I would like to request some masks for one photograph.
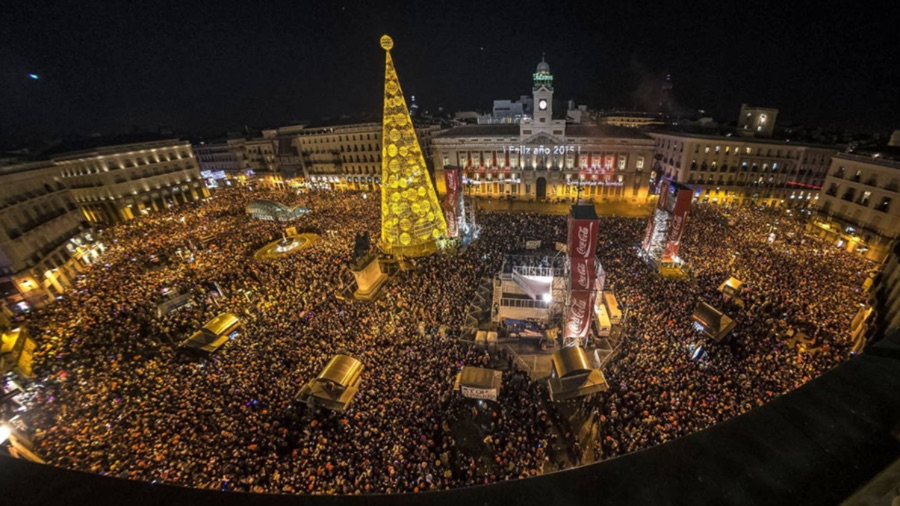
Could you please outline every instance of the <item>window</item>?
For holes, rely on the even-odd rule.
[[[879,211],[887,213],[889,210],[892,199],[889,197],[883,197],[882,201],[876,209]]]
[[[859,204],[864,206],[868,206],[868,203],[871,196],[871,192],[869,191],[864,191],[860,199]]]
[[[644,166],[644,157],[637,157],[636,162],[636,169],[639,171],[643,170]]]

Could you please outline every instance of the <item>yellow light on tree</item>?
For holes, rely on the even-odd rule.
[[[382,166],[382,227],[381,238],[382,248],[393,253],[415,257],[428,255],[437,251],[437,238],[446,235],[446,225],[436,193],[428,174],[425,162],[389,50],[393,48],[393,40],[385,34],[380,40],[381,47],[386,50],[385,84],[384,91]]]

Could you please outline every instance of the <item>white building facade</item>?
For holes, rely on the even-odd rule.
[[[140,213],[144,214],[208,197],[208,191],[203,183],[197,162],[193,154],[191,145],[186,141],[172,139],[98,148],[87,151],[62,155],[53,159],[62,184],[71,190],[72,197],[89,222],[114,222],[134,219]]]
[[[816,209],[817,213],[809,227],[812,232],[849,251],[854,251],[870,259],[880,262],[886,257],[892,244],[900,235],[900,161],[877,156],[840,153],[833,158],[827,176],[824,189]]]
[[[18,312],[44,305],[63,293],[75,280],[77,275],[96,258],[102,248],[94,239],[83,215],[72,199],[71,191],[62,184],[57,168],[49,161],[13,165],[0,169],[0,290],[4,301],[3,313],[7,318]]]
[[[815,203],[824,182],[832,156],[839,152],[837,147],[806,144],[746,137],[704,135],[674,132],[657,131],[649,134],[655,140],[655,153],[653,168],[658,178],[668,178],[689,186],[695,191],[695,201],[725,204],[751,204],[775,206],[810,207]]]
[[[582,198],[596,201],[617,200],[644,203],[648,197],[654,142],[650,137],[636,130],[609,126],[567,125],[564,119],[553,119],[553,77],[546,62],[542,60],[534,74],[533,99],[534,111],[531,117],[523,118],[519,124],[488,124],[463,126],[440,132],[432,138],[436,186],[440,194],[445,192],[444,167],[462,168],[466,193],[477,196],[545,200]]]

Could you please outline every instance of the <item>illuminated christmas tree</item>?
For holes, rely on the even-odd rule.
[[[385,82],[382,148],[382,216],[381,246],[384,250],[404,256],[419,257],[436,252],[438,239],[447,235],[447,228],[437,196],[426,167],[425,162],[390,53],[393,43],[391,38],[385,34],[380,40],[382,48],[386,50]]]

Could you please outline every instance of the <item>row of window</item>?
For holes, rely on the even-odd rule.
[[[62,172],[62,177],[74,177],[89,174],[96,174],[104,171],[128,168],[132,167],[177,160],[183,158],[191,158],[192,156],[190,152],[183,150],[179,152],[165,152],[155,153],[151,155],[139,156],[132,158],[126,158],[109,160],[102,164],[98,161],[92,162],[86,162],[82,165],[78,167],[64,168]]]
[[[872,198],[872,192],[865,190],[858,193],[855,187],[849,186],[840,197],[844,200],[868,208]],[[881,200],[874,208],[877,211],[888,213],[893,198],[884,196]],[[838,195],[841,186],[833,183],[826,192],[827,195],[835,197]]]
[[[755,148],[748,146],[741,147],[741,146],[704,145],[696,144],[694,147],[694,153],[700,154],[701,150],[705,154],[714,153],[734,156],[740,154],[751,155],[755,153],[757,156],[796,159],[800,158],[801,152],[797,150],[787,149],[783,150],[775,148]],[[679,152],[684,152],[684,143],[680,143],[676,141],[659,139],[656,144],[657,148]],[[830,158],[830,155],[826,153],[806,153],[805,163],[814,164],[826,164]]]
[[[862,170],[849,171],[843,166],[839,166],[837,170],[832,175],[837,178],[843,179],[847,179],[853,182],[861,182],[868,186],[874,187],[878,187],[878,180],[876,175],[872,174],[865,178]],[[893,178],[891,182],[885,185],[884,189],[896,192],[900,187],[896,178]]]

